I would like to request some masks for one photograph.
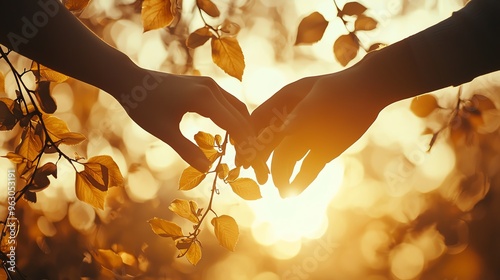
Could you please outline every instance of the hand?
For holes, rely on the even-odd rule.
[[[266,147],[259,152],[262,159],[267,159],[271,151],[274,151],[271,168],[274,183],[279,190],[282,197],[299,194],[312,183],[324,166],[339,155],[361,137],[376,118],[378,114],[386,105],[381,97],[363,88],[363,80],[354,71],[349,69],[341,72],[323,76],[305,78],[286,86],[254,111],[251,116],[253,124],[261,130],[260,139],[273,139],[268,141]],[[280,129],[269,129],[277,112],[285,112],[290,111],[285,120],[285,125]],[[300,171],[292,183],[290,180],[295,164],[304,157]],[[274,132],[273,137],[262,137],[263,132],[269,135],[272,130]]]
[[[245,105],[236,98],[218,86],[214,80],[208,77],[190,76],[181,76],[151,71],[147,71],[136,87],[132,87],[130,95],[123,95],[118,99],[134,121],[144,129],[169,145],[189,164],[200,171],[207,172],[211,164],[199,148],[180,133],[179,123],[186,112],[194,112],[211,119],[223,129],[228,131],[238,144],[256,136],[249,120],[250,116]],[[268,170],[266,163],[244,158],[242,164],[247,167],[251,165],[255,170],[259,182],[264,183],[267,179]]]

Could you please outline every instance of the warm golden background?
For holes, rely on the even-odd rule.
[[[446,114],[428,120],[418,118],[409,110],[410,100],[403,101],[386,108],[365,136],[343,155],[329,164],[314,183],[300,196],[282,200],[271,182],[261,187],[263,198],[257,201],[243,201],[222,184],[213,204],[218,213],[234,216],[240,227],[240,238],[235,252],[230,252],[218,245],[209,222],[204,226],[201,236],[203,257],[195,268],[184,259],[176,259],[176,249],[171,239],[156,236],[146,221],[155,216],[174,221],[189,228],[188,224],[166,208],[174,198],[194,199],[202,207],[208,203],[211,179],[192,191],[177,191],[180,172],[187,166],[171,148],[149,135],[131,121],[115,101],[104,92],[71,79],[54,87],[52,93],[58,104],[56,115],[67,122],[71,130],[85,134],[89,140],[78,146],[64,148],[71,155],[74,151],[83,156],[106,154],[113,157],[126,179],[126,187],[122,189],[111,188],[105,211],[97,210],[75,198],[74,171],[62,160],[58,165],[58,179],[51,179],[51,187],[38,194],[37,204],[19,201],[17,214],[22,223],[18,238],[17,259],[21,271],[32,279],[177,279],[236,279],[240,280],[317,279],[349,280],[428,279],[484,280],[500,278],[499,188],[500,146],[498,127],[500,120],[497,110],[489,112],[481,129],[470,131],[475,139],[467,144],[450,142],[447,130],[439,136],[430,153],[426,153],[431,135],[421,135],[426,127],[438,127],[446,122]],[[244,101],[251,111],[286,84],[302,77],[341,70],[342,66],[334,59],[332,48],[334,40],[345,31],[331,0],[215,0],[222,14],[242,26],[237,38],[245,56],[246,68],[241,82],[227,75],[213,63],[208,44],[193,51],[186,48],[184,42],[188,34],[203,25],[190,0],[183,0],[182,21],[174,28],[143,32],[140,16],[140,4],[132,0],[94,0],[79,16],[89,27],[106,41],[128,55],[142,67],[182,74],[200,73],[212,77],[225,89]],[[460,0],[372,0],[360,2],[369,8],[367,13],[380,22],[376,30],[360,34],[360,40],[368,45],[375,42],[393,43],[444,19],[465,4]],[[300,19],[318,10],[330,23],[322,40],[311,46],[293,46]],[[499,103],[500,75],[494,73],[463,86],[463,98],[479,93]],[[109,248],[120,255],[127,268],[110,272],[94,261],[90,251]],[[195,115],[186,115],[181,125],[183,133],[190,138],[199,131],[224,134],[208,120]],[[16,147],[16,131],[0,133],[0,154],[4,155]],[[456,87],[435,92],[442,107],[456,103]],[[0,69],[5,75],[5,93],[12,98],[16,88],[7,66],[2,63]],[[20,70],[29,67],[30,60],[19,57],[12,59]],[[0,175],[13,166],[7,159],[0,159]],[[6,191],[0,191],[0,201],[6,201]],[[7,215],[1,207],[0,216]]]

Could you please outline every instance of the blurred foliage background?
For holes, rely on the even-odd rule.
[[[364,137],[339,158],[329,164],[314,183],[299,197],[281,199],[271,182],[261,187],[263,198],[257,201],[244,201],[222,186],[215,202],[217,211],[233,216],[240,226],[240,239],[235,252],[229,252],[218,245],[209,226],[202,228],[203,259],[194,267],[184,259],[176,259],[176,249],[172,240],[155,236],[146,221],[155,216],[188,225],[166,208],[174,198],[194,199],[202,207],[207,204],[210,191],[209,183],[187,192],[177,191],[180,173],[186,166],[171,148],[146,133],[129,119],[116,101],[104,92],[75,80],[71,79],[54,87],[52,93],[58,104],[56,115],[67,122],[71,130],[85,134],[88,140],[81,145],[63,148],[70,154],[74,152],[86,157],[104,153],[113,157],[126,179],[126,187],[110,189],[106,208],[102,211],[77,200],[74,191],[74,170],[61,161],[58,167],[58,179],[51,178],[51,186],[39,194],[36,205],[20,200],[15,209],[21,224],[17,242],[17,264],[23,273],[33,279],[236,279],[247,280],[308,279],[363,279],[374,280],[397,279],[496,279],[500,273],[499,211],[500,121],[498,110],[491,110],[479,129],[463,129],[471,141],[454,141],[445,130],[436,140],[431,151],[427,152],[432,135],[423,133],[427,127],[438,127],[444,123],[444,113],[421,119],[410,112],[410,100],[401,101],[386,108]],[[242,82],[228,76],[213,63],[208,45],[190,51],[184,44],[188,34],[204,24],[194,11],[194,1],[183,0],[180,20],[166,29],[143,32],[140,17],[141,0],[94,0],[78,16],[86,25],[107,42],[125,53],[142,67],[180,74],[201,74],[213,77],[219,84],[253,109],[286,84],[302,77],[337,71],[343,68],[334,58],[331,44],[346,30],[337,18],[333,1],[279,0],[214,0],[224,16],[242,27],[237,37],[244,53],[246,66]],[[373,0],[360,2],[370,9],[366,12],[379,22],[377,29],[357,36],[368,45],[375,42],[393,43],[442,20],[465,4],[461,0]],[[330,22],[322,40],[311,46],[293,46],[300,19],[317,10]],[[492,73],[463,86],[463,99],[478,94],[486,96],[499,107],[500,73]],[[187,114],[181,124],[182,132],[190,138],[200,130],[214,133],[224,133],[207,119]],[[441,107],[452,107],[457,98],[457,88],[447,88],[434,93]],[[15,131],[1,133],[0,154],[4,155],[15,147],[19,137]],[[15,83],[7,65],[0,64],[0,69],[5,75],[5,95],[15,97]],[[117,253],[124,264],[119,266],[107,262],[104,250]],[[13,61],[18,69],[29,68],[30,60],[16,56]],[[0,159],[0,175],[13,166],[7,159]],[[7,191],[0,191],[0,201],[7,201]],[[0,216],[7,216],[6,207],[1,206]],[[217,19],[207,18],[216,25]],[[364,56],[361,51],[355,61]]]

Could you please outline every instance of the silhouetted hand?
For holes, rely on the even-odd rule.
[[[224,90],[211,78],[195,76],[181,76],[158,72],[148,71],[137,87],[130,90],[133,94],[117,97],[134,121],[143,128],[169,145],[190,165],[203,172],[209,171],[210,163],[203,153],[197,146],[182,135],[179,127],[179,123],[186,112],[194,112],[209,118],[222,129],[227,130],[236,143],[242,143],[256,137],[249,119],[250,117],[246,107],[242,102]],[[263,183],[267,181],[268,169],[264,162],[259,162],[255,159],[240,157],[241,164],[246,167],[253,166],[259,182]]]
[[[256,109],[252,114],[252,121],[261,133],[259,139],[267,139],[265,147],[259,151],[259,156],[263,159],[267,159],[274,150],[271,167],[271,172],[274,183],[279,190],[282,197],[299,194],[310,185],[327,163],[334,159],[360,138],[376,118],[381,109],[388,105],[382,97],[364,88],[363,81],[354,71],[349,69],[338,73],[322,76],[304,78],[286,86]],[[296,163],[304,157],[300,171],[294,180],[290,183],[291,176]],[[288,111],[289,113],[285,120],[285,126],[279,127],[276,123],[276,117]]]

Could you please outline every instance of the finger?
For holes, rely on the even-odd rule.
[[[294,168],[297,163],[310,149],[304,143],[300,141],[300,137],[287,136],[279,145],[274,152],[271,165],[271,173],[273,176],[273,181],[275,185],[278,189],[282,197],[288,196],[288,191],[290,187],[290,178],[292,175]]]
[[[184,160],[191,166],[203,173],[208,172],[211,165],[211,163],[202,152],[199,147],[189,140],[183,136],[181,132],[178,127],[171,127],[166,129],[166,134],[162,137],[164,141],[172,147],[181,157]]]
[[[317,177],[321,171],[325,166],[332,158],[325,153],[322,149],[312,149],[305,158],[302,163],[301,168],[299,172],[291,184],[290,188],[295,194],[299,194],[303,192]]]
[[[252,167],[254,171],[256,178],[259,184],[264,184],[267,182],[269,173],[270,173],[269,169],[265,161],[259,160],[257,160],[252,163]]]
[[[219,90],[225,98],[230,104],[233,107],[246,119],[249,120],[250,118],[250,114],[247,107],[244,103],[234,96],[223,89],[219,87]]]

